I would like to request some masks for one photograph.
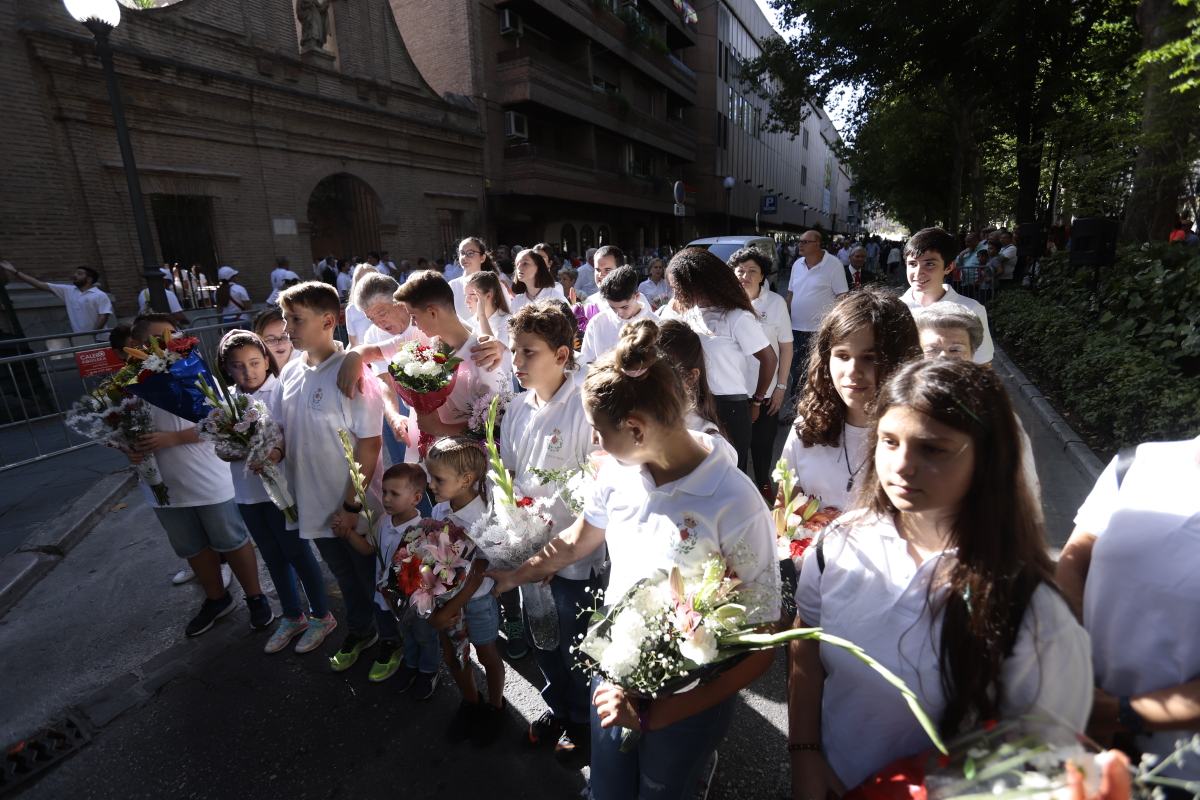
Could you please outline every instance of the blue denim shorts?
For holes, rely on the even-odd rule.
[[[172,548],[179,557],[186,559],[196,556],[208,548],[220,553],[232,552],[244,546],[250,539],[248,530],[234,500],[221,503],[188,507],[155,507],[154,511],[167,536]]]
[[[490,644],[498,640],[500,617],[498,604],[494,595],[488,594],[468,601],[463,610],[464,619],[467,625],[469,642],[473,645],[478,646]]]

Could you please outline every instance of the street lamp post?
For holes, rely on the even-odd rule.
[[[726,176],[723,180],[723,186],[725,190],[726,204],[726,216],[725,235],[732,234],[731,225],[731,202],[732,190],[737,180],[731,176]]]
[[[166,291],[151,237],[133,151],[131,145],[110,45],[110,32],[120,23],[120,8],[116,0],[64,0],[64,5],[73,18],[84,25],[93,34],[97,55],[102,65],[119,147],[122,159],[143,265],[143,275],[149,290],[149,301],[154,311],[169,312]]]

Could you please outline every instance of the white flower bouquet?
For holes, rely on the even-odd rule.
[[[126,453],[133,453],[138,439],[142,436],[154,432],[149,409],[145,402],[137,397],[125,395],[114,382],[105,382],[97,390],[80,398],[66,413],[65,421],[68,427],[86,438],[97,441]],[[159,506],[169,505],[169,493],[153,453],[144,453],[141,462],[134,465],[138,478],[152,490]]]
[[[403,345],[388,365],[389,373],[397,385],[397,393],[406,404],[420,413],[431,413],[444,404],[452,391],[457,377],[457,368],[462,359],[454,355],[452,350],[443,343],[428,344],[412,341]]]

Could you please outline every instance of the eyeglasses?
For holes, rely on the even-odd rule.
[[[483,254],[476,250],[463,250],[459,252],[459,256],[469,258],[480,256]]]
[[[267,345],[278,345],[290,341],[289,337],[285,336],[267,336],[262,338]]]
[[[806,239],[802,238],[797,241],[801,244],[807,244],[820,243],[820,240],[816,239]]]

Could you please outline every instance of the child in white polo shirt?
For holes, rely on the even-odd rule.
[[[976,363],[990,363],[994,353],[994,348],[988,327],[986,311],[983,305],[971,298],[963,297],[944,281],[958,250],[952,236],[940,228],[926,228],[913,235],[905,244],[904,256],[907,267],[907,277],[910,287],[900,298],[915,313],[935,303],[953,303],[969,309],[979,317],[983,327],[983,340],[975,352],[973,359]]]
[[[383,410],[379,393],[371,388],[352,399],[339,392],[337,378],[344,353],[333,336],[340,310],[336,289],[322,282],[310,281],[289,288],[279,296],[289,336],[304,356],[288,363],[280,375],[280,401],[285,439],[287,475],[297,501],[300,537],[312,540],[336,578],[344,600],[349,631],[339,650],[329,660],[335,672],[350,668],[362,652],[378,640],[373,607],[375,572],[373,557],[360,555],[334,532],[354,531],[363,521],[338,432],[347,430],[353,443],[355,460],[361,465],[373,499],[378,504],[378,476]]]
[[[638,290],[638,274],[632,266],[626,265],[613,270],[600,284],[599,293],[605,306],[587,325],[578,359],[580,364],[585,367],[615,347],[624,327],[636,320],[645,319],[657,322],[657,318],[648,303]]]
[[[573,368],[574,319],[560,302],[536,302],[522,308],[512,319],[515,376],[525,390],[508,404],[499,446],[502,460],[516,477],[523,496],[557,498],[550,510],[556,533],[567,529],[576,517],[558,495],[558,485],[540,481],[529,470],[563,471],[583,468],[592,449],[592,429],[584,411],[578,385],[569,371]],[[605,550],[601,547],[589,557],[558,571],[549,583],[558,613],[558,647],[553,650],[533,649],[545,682],[541,694],[549,709],[529,725],[528,738],[531,745],[552,744],[559,757],[586,751],[589,743],[588,679],[571,650],[588,626],[589,614],[582,613],[595,605]],[[604,282],[607,286],[626,269],[635,280],[631,267],[621,267]]]

